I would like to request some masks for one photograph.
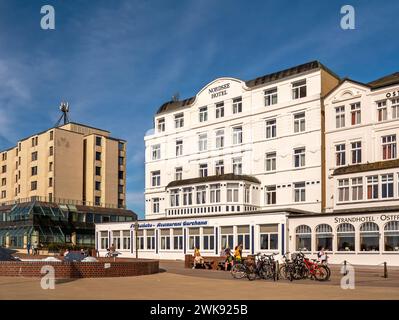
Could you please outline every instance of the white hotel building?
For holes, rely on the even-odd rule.
[[[399,196],[399,166],[395,169],[396,147],[396,133],[398,124],[393,117],[392,99],[386,97],[386,93],[395,91],[389,87],[380,88],[381,81],[369,84],[362,84],[349,80],[342,80],[318,61],[308,63],[247,81],[231,78],[219,78],[206,85],[192,98],[167,102],[160,107],[154,118],[155,129],[145,137],[146,151],[145,221],[140,221],[137,235],[132,223],[111,223],[96,225],[97,247],[101,253],[113,242],[124,256],[136,256],[136,237],[139,258],[184,259],[184,254],[192,254],[194,246],[200,247],[203,256],[217,255],[227,246],[232,247],[243,242],[244,255],[259,252],[275,252],[281,254],[301,249],[314,253],[323,245],[329,250],[332,262],[340,262],[345,259],[357,263],[373,264],[375,260],[364,254],[358,257],[363,249],[361,243],[366,231],[371,244],[366,247],[372,258],[378,257],[399,265],[396,245],[399,238],[395,232],[398,222],[388,228],[393,235],[392,249],[387,253],[383,232],[386,225],[379,221],[379,248],[373,247],[375,225],[353,222],[354,232],[348,224],[342,226],[337,222],[341,217],[370,215],[370,207],[375,206],[377,216],[388,215],[385,206],[394,206]],[[367,171],[373,171],[372,176],[377,175],[380,183],[378,198],[368,199]],[[382,107],[379,103],[382,96],[386,101],[388,119],[378,122],[376,118]],[[385,179],[391,179],[393,175],[393,197],[388,185],[389,198],[385,199]],[[356,183],[360,185],[360,175],[364,184],[362,191],[364,195],[360,198]],[[361,116],[351,116],[359,107],[351,107],[360,101]],[[344,228],[347,238],[343,239],[336,227]],[[354,248],[346,243],[354,233]],[[389,158],[379,158],[381,147]],[[340,144],[345,144],[345,156],[341,155]],[[344,157],[347,162],[337,163],[339,157]],[[361,158],[357,158],[357,148],[361,148]],[[373,105],[377,105],[374,113],[368,111]],[[360,123],[351,126],[352,117]],[[392,221],[399,221],[398,214]],[[352,153],[356,162],[352,163]]]

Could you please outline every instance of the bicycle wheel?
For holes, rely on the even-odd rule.
[[[316,280],[321,281],[327,281],[329,278],[329,273],[326,267],[321,265],[321,266],[316,267],[314,271],[315,271],[314,274]]]
[[[288,279],[289,275],[289,267],[285,264],[284,264],[280,266],[279,271],[279,275],[281,279]]]
[[[232,276],[236,279],[240,279],[246,276],[247,270],[246,266],[241,263],[238,263],[233,266],[230,271]]]

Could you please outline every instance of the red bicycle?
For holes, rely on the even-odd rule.
[[[311,260],[305,257],[304,253],[298,252],[295,260],[296,264],[296,275],[300,278],[311,278],[315,279],[319,281],[325,281],[329,280],[331,273],[329,267],[314,260],[310,261]]]

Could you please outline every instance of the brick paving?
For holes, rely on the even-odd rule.
[[[160,266],[162,273],[135,277],[118,278],[74,279],[57,280],[54,290],[41,290],[39,279],[16,277],[0,277],[0,299],[140,299],[193,299],[197,300],[206,299],[267,299],[346,299],[399,299],[399,268],[389,268],[388,279],[383,278],[382,267],[355,267],[356,286],[354,290],[344,290],[339,286],[340,281],[339,266],[332,266],[332,280],[327,282],[320,282],[309,280],[303,280],[291,282],[263,280],[249,281],[244,279],[240,280],[233,279],[229,272],[195,269],[195,270],[183,268],[184,262],[168,261],[161,261]]]

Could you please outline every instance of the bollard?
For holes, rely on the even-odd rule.
[[[384,262],[384,278],[388,278],[388,277],[387,262]]]
[[[346,277],[347,273],[347,267],[346,269],[347,262],[348,261],[344,260],[344,274]]]
[[[276,271],[275,269],[276,273],[276,280],[279,280],[279,261],[276,261],[275,265]]]

